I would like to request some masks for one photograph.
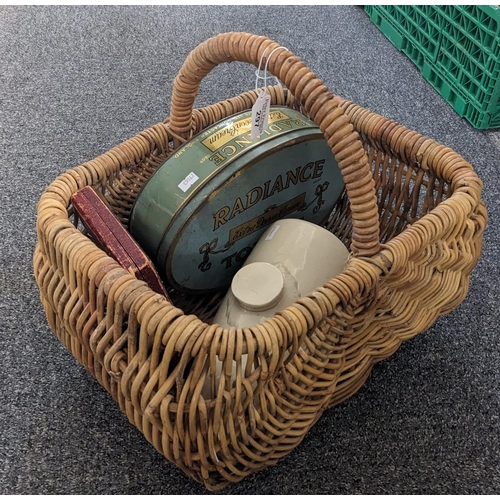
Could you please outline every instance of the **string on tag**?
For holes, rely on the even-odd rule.
[[[253,140],[260,136],[268,124],[270,101],[271,97],[267,92],[267,71],[270,58],[274,52],[280,49],[289,50],[285,47],[279,46],[271,51],[271,52],[267,58],[264,70],[264,76],[261,76],[261,72],[262,62],[267,50],[267,47],[264,51],[260,59],[259,66],[256,72],[256,79],[255,90],[257,94],[257,98],[252,108],[252,116],[251,139]],[[258,86],[259,79],[264,80],[264,87],[259,89]]]
[[[274,52],[281,49],[288,50],[285,46],[279,46],[272,50],[268,57],[267,57],[265,66],[263,70],[261,69],[263,60],[268,49],[266,48],[261,56],[258,68],[255,72],[256,75],[255,90],[259,96],[262,94],[262,90],[264,93],[267,86],[267,73],[269,61],[271,57]],[[263,84],[264,89],[259,89],[258,84],[259,80],[264,80],[264,86]],[[281,85],[281,81],[273,75],[277,82],[277,83]],[[265,76],[261,76],[262,71]]]

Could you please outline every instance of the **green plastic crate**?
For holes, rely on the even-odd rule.
[[[376,25],[395,46],[400,50],[402,49],[405,38],[399,27],[392,18],[386,15],[386,13],[376,6],[365,6],[365,11]]]
[[[412,42],[413,37],[409,35],[408,31],[404,30],[400,24],[396,22],[394,16],[399,14],[393,10],[395,6],[387,6],[388,12],[376,6],[365,6],[365,10],[369,15],[372,20],[392,43],[396,48],[404,53],[421,69],[424,63],[426,52],[416,44]]]
[[[469,120],[474,127],[483,129],[500,127],[500,9],[496,6],[469,5],[465,6],[448,5],[444,6],[421,6],[405,5],[403,6],[366,6],[365,10],[373,22],[391,41],[397,48],[408,56],[417,66],[422,74],[459,114]]]

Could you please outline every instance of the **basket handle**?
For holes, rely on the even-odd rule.
[[[286,49],[279,49],[269,57],[268,70],[282,81],[300,103],[303,109],[320,128],[333,152],[343,176],[351,207],[353,229],[351,243],[351,252],[357,256],[372,256],[379,251],[380,246],[378,209],[374,182],[364,149],[357,133],[339,105],[339,101],[299,58]],[[202,79],[220,63],[237,61],[250,63],[257,67],[263,55],[269,54],[281,45],[265,37],[246,33],[231,32],[218,35],[202,43],[191,51],[175,79],[173,85],[169,126],[174,138],[174,148],[191,138],[194,132],[193,105]]]

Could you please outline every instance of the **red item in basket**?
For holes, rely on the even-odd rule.
[[[92,187],[86,186],[72,196],[73,205],[86,229],[92,234],[98,244],[103,250],[137,278],[146,282],[152,290],[165,296],[171,302],[163,284],[151,261],[133,238]]]

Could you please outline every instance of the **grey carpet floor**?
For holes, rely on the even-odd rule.
[[[500,370],[499,169],[500,131],[478,131],[459,117],[422,77],[416,67],[375,28],[361,8],[352,6],[318,7],[167,7],[0,7],[0,97],[1,101],[0,218],[0,492],[18,494],[200,494],[206,491],[157,453],[120,412],[112,399],[60,344],[47,326],[33,277],[31,260],[35,244],[36,203],[44,188],[60,173],[100,154],[143,129],[168,117],[172,82],[184,58],[196,44],[222,31],[246,31],[268,35],[297,54],[337,93],[453,148],[473,164],[484,182],[484,197],[489,209],[490,222],[485,235],[483,256],[473,274],[469,293],[462,305],[417,337],[403,344],[396,354],[376,366],[364,387],[347,402],[325,413],[297,449],[277,464],[223,491],[232,494],[401,494],[500,493]],[[254,87],[254,69],[239,63],[219,67],[204,80],[196,105],[203,106]]]

